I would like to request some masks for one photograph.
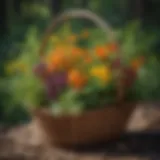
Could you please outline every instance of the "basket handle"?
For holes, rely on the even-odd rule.
[[[101,28],[105,35],[109,37],[109,41],[113,42],[118,44],[118,41],[117,41],[114,33],[112,29],[108,23],[104,20],[92,12],[88,10],[84,9],[71,9],[67,11],[66,11],[59,15],[55,18],[53,20],[49,26],[46,30],[43,37],[39,52],[40,57],[43,59],[43,57],[45,54],[45,49],[50,37],[52,32],[57,26],[58,25],[67,20],[72,19],[79,18],[83,19],[87,19],[91,21],[99,28]],[[120,74],[119,80],[117,84],[117,101],[119,102],[123,100],[124,96],[123,85],[120,79],[121,79],[121,75]],[[120,51],[117,56],[120,60],[121,55]]]
[[[115,43],[116,39],[114,33],[111,28],[109,24],[107,23],[101,18],[92,12],[88,10],[84,9],[73,9],[66,11],[59,15],[55,18],[53,20],[49,26],[46,30],[43,37],[39,52],[40,56],[43,56],[45,52],[45,48],[48,42],[52,32],[57,26],[58,25],[65,21],[69,19],[72,19],[79,18],[91,20],[97,27],[102,29],[102,30],[106,35],[106,36],[108,35],[110,41],[114,41]]]

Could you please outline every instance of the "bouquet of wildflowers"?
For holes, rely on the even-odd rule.
[[[99,107],[104,107],[108,104],[112,104],[118,101],[117,92],[117,84],[120,82],[123,86],[123,90],[125,90],[125,94],[129,94],[131,88],[137,77],[137,73],[139,69],[140,69],[144,62],[144,58],[141,56],[136,56],[129,59],[127,63],[123,64],[123,67],[121,67],[121,59],[117,58],[120,51],[120,47],[119,44],[113,42],[103,43],[97,45],[93,47],[85,47],[78,45],[78,42],[89,37],[90,33],[87,31],[85,31],[79,35],[74,34],[70,36],[64,37],[58,41],[58,37],[53,49],[47,54],[43,58],[43,60],[34,68],[34,72],[37,77],[41,80],[44,86],[47,99],[51,102],[50,106],[51,105],[54,111],[63,112],[77,112],[87,109],[91,109]],[[128,98],[125,95],[124,98]]]
[[[24,53],[19,56],[18,60],[10,65],[10,69],[15,72],[12,81],[12,92],[15,91],[17,96],[19,87],[19,100],[26,105],[43,106],[49,106],[54,113],[64,114],[79,113],[85,110],[93,109],[101,107],[105,107],[109,104],[113,104],[121,101],[127,101],[131,99],[133,95],[133,86],[138,78],[139,72],[144,66],[146,59],[140,54],[134,41],[127,41],[128,46],[114,41],[109,41],[94,43],[96,39],[93,38],[93,34],[97,31],[86,30],[78,34],[70,32],[67,34],[62,35],[58,33],[51,37],[51,48],[42,58],[37,55],[37,49],[33,43],[34,39],[39,47],[38,39],[35,40],[32,36],[32,42],[29,38],[28,42],[30,51],[32,48],[33,50],[31,54],[26,54],[26,49]],[[92,44],[86,45],[80,42],[87,40],[94,42]],[[133,47],[133,49],[129,56],[127,47]],[[121,54],[123,56],[116,56]]]

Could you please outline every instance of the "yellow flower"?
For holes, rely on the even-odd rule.
[[[106,83],[110,81],[111,77],[111,71],[107,66],[103,65],[99,65],[92,67],[90,71],[90,75],[99,79],[104,83]]]
[[[60,38],[58,36],[54,35],[51,37],[51,42],[56,43],[60,41]]]
[[[19,70],[24,73],[25,72],[27,72],[27,68],[28,69],[26,64],[21,63],[20,65],[19,63]]]
[[[25,72],[26,72],[27,68],[27,66],[23,63],[17,62],[13,62],[9,64],[5,67],[6,72],[10,74],[16,71]]]
[[[12,63],[8,64],[5,66],[5,71],[9,74],[13,73],[13,72],[15,69],[14,64]]]

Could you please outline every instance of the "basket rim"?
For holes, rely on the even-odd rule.
[[[115,109],[117,110],[126,109],[127,105],[130,109],[130,106],[136,106],[137,102],[125,102],[121,104],[114,104],[108,105],[110,104],[103,106],[105,107],[98,107],[93,109],[87,110],[83,110],[85,111],[78,113],[80,114],[68,114],[56,115],[52,114],[52,111],[51,113],[50,108],[42,108],[36,109],[32,111],[33,115],[42,114],[44,114],[57,119],[61,119],[76,118],[85,116],[89,114],[93,114],[98,113],[104,111],[106,111],[110,109]]]

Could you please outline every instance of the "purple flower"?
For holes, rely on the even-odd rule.
[[[58,97],[60,93],[66,88],[67,84],[67,74],[64,72],[59,72],[55,73],[51,74],[53,75],[47,76],[49,77],[45,80],[46,90],[47,94],[49,99],[53,99],[57,98],[57,95]]]
[[[64,72],[59,72],[51,73],[47,72],[46,64],[42,63],[39,63],[36,67],[35,65],[34,71],[33,69],[35,75],[40,78],[43,82],[46,89],[46,93],[49,99],[53,99],[57,98],[62,91],[66,88],[67,84],[67,74]]]

